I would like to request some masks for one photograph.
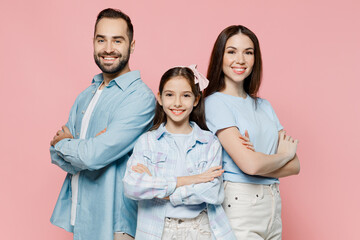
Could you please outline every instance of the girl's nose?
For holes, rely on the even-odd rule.
[[[176,107],[180,107],[181,105],[181,97],[176,97],[175,99],[174,106]]]

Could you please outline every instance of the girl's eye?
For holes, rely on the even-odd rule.
[[[166,93],[165,96],[170,97],[173,95],[170,93]]]
[[[191,95],[189,94],[184,94],[184,97],[191,97]]]

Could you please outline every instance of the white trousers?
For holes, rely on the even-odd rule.
[[[114,240],[133,240],[135,239],[131,236],[125,233],[121,232],[115,232],[114,235]]]
[[[162,240],[211,240],[211,233],[210,226],[208,218],[206,211],[202,211],[196,218],[186,219],[166,218],[162,238]]]
[[[281,207],[281,199],[278,184],[266,185],[251,184],[230,182],[226,181],[224,185],[225,191],[225,199],[223,203],[223,207],[231,224],[232,229],[238,240],[281,240],[282,234]]]

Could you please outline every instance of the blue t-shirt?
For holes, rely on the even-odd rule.
[[[186,168],[186,164],[184,164],[186,161],[186,156],[189,144],[193,135],[193,131],[189,134],[175,134],[169,133],[174,140],[180,154],[180,155],[176,162],[176,177],[185,176],[189,176],[188,172]],[[169,201],[166,202],[167,208],[166,213],[166,217],[185,219],[186,218],[194,218],[198,216],[206,207],[206,203],[197,204],[191,205],[184,204],[175,206]]]
[[[253,144],[256,152],[261,152],[265,154],[274,154],[277,152],[278,140],[278,131],[283,129],[271,105],[267,100],[259,98],[256,107],[255,100],[248,95],[245,99],[218,92],[216,92],[205,99],[205,108],[207,127],[215,134],[219,130],[231,127],[237,127],[242,135],[245,135],[245,130],[249,131],[250,140]],[[236,165],[227,152],[223,148],[223,156],[224,180],[227,181],[258,184],[269,184],[278,183],[279,179],[259,176],[252,176],[245,173]]]

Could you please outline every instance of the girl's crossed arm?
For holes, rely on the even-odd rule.
[[[220,170],[222,154],[222,148],[219,141],[214,138],[214,141],[207,144],[211,144],[210,148],[208,152],[208,162],[205,168],[207,170],[200,175],[188,176],[194,179],[194,183],[181,186],[177,187],[175,191],[170,195],[170,202],[175,206],[183,204],[187,205],[202,204],[200,203],[221,204],[224,198],[223,181],[221,176],[224,170]],[[212,172],[218,177],[212,177],[205,182],[201,180],[205,175]]]
[[[176,177],[170,177],[152,176],[152,175],[147,167],[147,163],[143,156],[144,151],[148,150],[148,134],[143,134],[139,139],[134,148],[133,153],[129,160],[128,159],[125,175],[123,179],[124,189],[125,195],[130,198],[136,200],[146,199],[161,198],[165,198],[169,196],[175,190],[177,182]],[[135,166],[144,166],[141,168],[148,170],[143,172],[139,171],[136,171],[131,168]]]

